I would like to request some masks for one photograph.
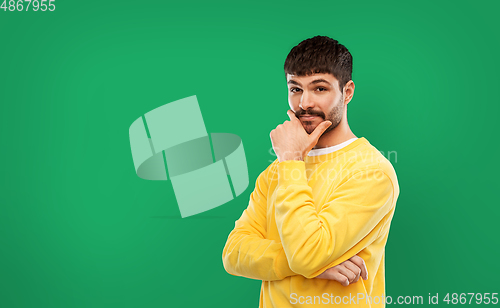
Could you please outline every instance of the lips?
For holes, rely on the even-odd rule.
[[[303,115],[299,117],[302,119],[305,120],[312,120],[318,117],[317,115]]]

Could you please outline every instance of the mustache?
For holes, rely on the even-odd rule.
[[[308,110],[297,110],[299,111],[295,112],[296,117],[305,116],[318,116],[324,119],[325,119],[325,115],[324,113],[320,111]]]

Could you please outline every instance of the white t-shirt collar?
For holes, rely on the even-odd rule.
[[[337,145],[332,146],[330,147],[315,149],[310,150],[310,151],[308,154],[308,156],[317,156],[326,154],[331,153],[340,149],[348,145],[359,138],[355,137],[348,140]]]

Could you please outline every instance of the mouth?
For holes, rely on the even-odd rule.
[[[300,116],[300,119],[308,121],[315,120],[313,119],[319,118],[319,116],[313,115],[302,115],[304,116]]]

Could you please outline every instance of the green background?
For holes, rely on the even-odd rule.
[[[0,307],[258,307],[260,281],[227,275],[222,264],[222,249],[235,221],[246,207],[257,176],[274,158],[268,133],[287,118],[288,103],[283,64],[290,49],[304,39],[317,35],[329,35],[348,47],[354,58],[355,95],[348,108],[349,125],[357,136],[366,138],[390,159],[397,173],[401,190],[386,250],[386,291],[391,297],[436,294],[451,292],[499,292],[499,266],[498,137],[499,31],[498,13],[500,6],[494,1],[403,2],[345,1],[220,2],[56,1],[55,12],[0,12],[0,132],[1,152],[0,237]],[[247,157],[251,185],[235,200],[200,215],[181,219],[170,182],[140,180],[135,173],[128,137],[128,126],[142,114],[164,104],[191,95],[197,95],[208,132],[234,133],[242,138]],[[190,125],[190,116],[185,114],[185,126]]]

